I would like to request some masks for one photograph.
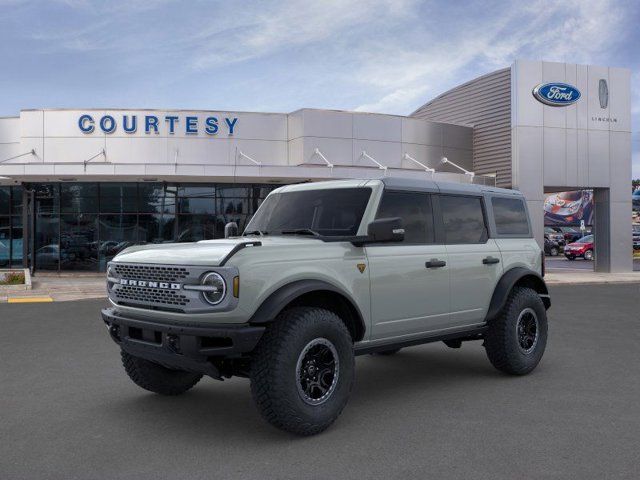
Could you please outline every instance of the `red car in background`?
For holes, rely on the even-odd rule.
[[[594,259],[594,239],[593,235],[588,235],[581,238],[575,242],[567,244],[564,248],[564,254],[566,258],[570,260],[575,260],[578,256],[590,261]]]

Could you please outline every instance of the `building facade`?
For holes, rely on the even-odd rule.
[[[631,206],[628,183],[631,173],[629,70],[519,60],[509,68],[473,80],[434,99],[409,116],[303,109],[288,114],[206,111],[102,109],[64,110],[22,110],[19,116],[0,119],[0,267],[26,265],[36,269],[101,271],[118,251],[133,243],[200,240],[221,237],[225,222],[236,221],[242,227],[271,189],[280,184],[343,178],[423,177],[462,182],[477,182],[521,189],[529,202],[537,237],[542,241],[543,193],[574,188],[595,188],[598,270],[631,270],[631,235],[625,241],[621,232],[630,230]],[[575,85],[582,98],[566,106],[550,106],[536,99],[531,91],[544,82],[560,82]],[[602,79],[608,88],[607,106],[601,104]]]

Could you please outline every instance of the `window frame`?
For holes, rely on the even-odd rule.
[[[472,194],[442,193],[437,195],[438,199],[438,213],[443,243],[446,245],[484,245],[493,237],[492,232],[490,229],[490,223],[488,220],[487,208],[485,195],[481,194],[476,195]],[[443,208],[440,201],[443,197],[459,197],[476,199],[480,199],[481,210],[483,218],[484,228],[485,234],[482,241],[475,242],[468,242],[458,243],[448,242],[446,238],[446,230],[444,222]]]
[[[410,243],[403,240],[402,242],[394,242],[376,243],[375,246],[423,246],[440,245],[444,244],[442,235],[441,224],[438,219],[435,204],[438,200],[437,198],[438,194],[434,192],[426,191],[403,189],[389,189],[385,188],[383,190],[374,215],[373,220],[378,219],[378,214],[384,200],[384,196],[388,193],[401,194],[412,194],[425,195],[429,198],[431,210],[433,233],[433,241],[421,243],[413,242]]]

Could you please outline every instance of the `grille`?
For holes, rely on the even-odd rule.
[[[149,280],[161,282],[177,282],[186,278],[189,276],[189,271],[183,267],[169,267],[159,266],[137,265],[123,265],[115,264],[115,273],[120,277],[131,279]]]
[[[148,288],[125,285],[119,285],[114,292],[117,299],[122,301],[151,303],[172,306],[186,306],[190,300],[184,295],[175,290]]]

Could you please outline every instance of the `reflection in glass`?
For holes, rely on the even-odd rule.
[[[60,241],[61,253],[61,268],[69,270],[97,270],[98,258],[98,242],[97,215],[93,214],[81,214],[77,215],[61,215],[61,237]]]
[[[59,259],[60,255],[59,246],[59,217],[56,215],[37,215],[36,219],[35,248],[35,265],[37,269],[53,270],[57,270],[59,266]]]
[[[10,265],[11,255],[11,243],[10,236],[11,232],[10,227],[10,217],[4,217],[0,216],[0,267],[7,267]]]
[[[180,215],[178,221],[179,221],[178,228],[179,230],[176,242],[193,242],[208,239],[214,239],[216,218],[208,215]]]
[[[11,267],[19,267],[23,266],[23,236],[22,217],[18,216],[13,216],[11,219],[11,245],[12,249],[11,254]]]
[[[99,236],[100,240],[99,255],[100,269],[104,271],[107,262],[111,260],[115,255],[124,249],[137,243],[137,215],[100,215],[99,220]]]

